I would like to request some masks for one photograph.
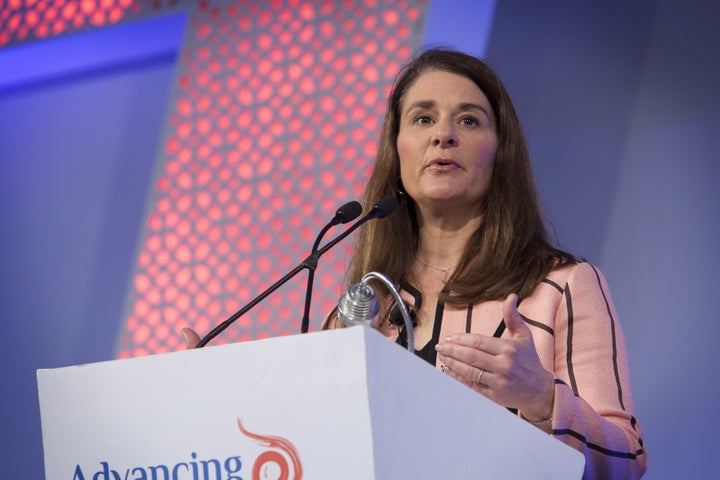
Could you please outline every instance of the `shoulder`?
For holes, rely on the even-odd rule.
[[[603,297],[607,291],[605,280],[599,269],[593,264],[586,262],[580,262],[563,266],[550,271],[537,286],[530,297],[523,302],[536,308],[547,308],[551,305],[558,309],[561,301],[566,303],[572,298]]]
[[[547,278],[556,280],[562,287],[563,302],[568,311],[568,315],[574,314],[578,318],[584,315],[596,317],[598,312],[607,312],[611,317],[615,316],[614,307],[609,287],[603,274],[599,268],[593,264],[586,262],[579,263],[551,271]]]
[[[546,277],[542,282],[555,284],[563,293],[568,287],[572,287],[598,285],[605,285],[605,279],[602,273],[598,267],[590,263],[584,261],[564,266],[550,271]]]

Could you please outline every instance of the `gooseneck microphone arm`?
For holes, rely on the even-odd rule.
[[[381,281],[386,287],[394,298],[398,306],[405,325],[405,329],[407,337],[407,348],[410,352],[414,352],[414,330],[411,318],[406,306],[399,292],[391,280],[384,274],[374,271],[365,274],[359,283],[350,285],[339,301],[337,311],[338,318],[345,326],[362,325],[374,326],[377,320],[379,311],[379,305],[374,288],[368,284],[369,280],[374,279]]]
[[[373,218],[383,218],[393,212],[397,208],[397,203],[395,199],[391,197],[386,197],[373,206],[369,213],[359,220],[337,237],[323,247],[313,252],[300,264],[284,276],[269,287],[241,309],[226,320],[214,328],[204,337],[200,341],[195,348],[201,348],[205,346],[213,339],[227,328],[239,318],[296,275],[303,269],[308,268],[311,272],[316,269],[319,258],[328,250],[337,243],[345,238],[364,223]],[[327,231],[332,225],[329,225],[323,230]],[[315,243],[319,245],[319,238]],[[320,238],[324,232],[321,232]]]
[[[309,317],[315,270],[316,270],[319,257],[311,258],[312,254],[317,252],[321,239],[330,228],[338,224],[345,224],[357,218],[362,213],[362,206],[356,201],[352,201],[347,203],[338,209],[335,216],[321,231],[318,235],[312,247],[311,256],[303,262],[308,269],[308,273],[305,299],[303,315],[301,325],[301,333],[307,333],[309,326]]]
[[[269,287],[249,303],[222,323],[218,325],[205,336],[201,340],[195,348],[201,348],[203,347],[233,323],[240,317],[246,313],[285,283],[306,267],[301,264],[296,267],[279,280]]]

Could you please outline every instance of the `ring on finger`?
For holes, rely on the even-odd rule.
[[[480,384],[482,375],[486,372],[485,371],[484,369],[480,369],[475,381],[477,383],[475,384]]]

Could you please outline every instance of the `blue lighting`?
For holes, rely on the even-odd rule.
[[[133,63],[176,54],[180,47],[186,19],[185,13],[177,13],[86,31],[0,49],[0,91],[22,86],[26,86],[71,75],[87,73],[129,63]]]

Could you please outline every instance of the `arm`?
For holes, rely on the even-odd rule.
[[[476,334],[452,334],[438,344],[439,359],[446,367],[445,372],[499,404],[519,411],[520,415],[560,440],[582,452],[586,459],[585,479],[632,479],[641,477],[647,466],[647,457],[640,435],[640,427],[634,419],[624,341],[604,280],[597,270],[586,263],[556,271],[553,280],[553,293],[549,293],[546,285],[528,301],[533,318],[546,323],[544,328],[531,330],[518,312],[513,294],[503,302],[503,317],[506,330],[500,338]]]
[[[586,460],[585,478],[641,478],[647,466],[647,454],[641,438],[641,429],[635,418],[631,394],[629,369],[625,343],[604,277],[596,268],[588,264],[581,264],[573,268],[567,280],[555,320],[555,390],[552,421],[552,433],[558,439],[584,453]]]

